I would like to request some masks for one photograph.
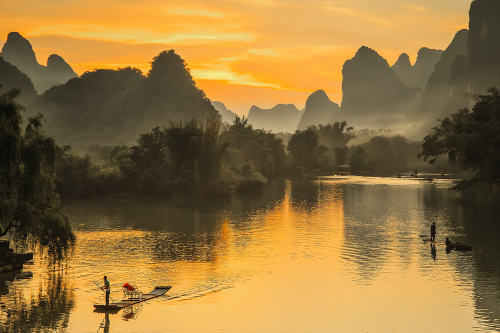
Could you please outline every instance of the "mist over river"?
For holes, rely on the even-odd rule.
[[[450,181],[359,177],[327,177],[311,181],[288,181],[271,185],[260,197],[233,197],[228,200],[135,199],[118,198],[70,201],[63,204],[77,238],[75,250],[60,268],[48,267],[46,261],[38,257],[20,273],[0,276],[0,313],[3,329],[20,331],[117,332],[445,332],[500,331],[500,253],[498,209],[461,202]],[[158,285],[172,285],[172,289],[164,296],[114,314],[94,313],[93,303],[103,303],[104,297],[93,281],[102,283],[102,275],[107,275],[111,283],[111,298],[122,299],[121,284],[130,282],[146,292]],[[472,246],[474,251],[445,253],[445,237]],[[434,220],[437,226],[435,260],[430,246],[421,240]]]

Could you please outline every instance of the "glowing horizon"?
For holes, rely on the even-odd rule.
[[[131,0],[101,2],[96,0],[74,0],[69,3],[61,3],[51,0],[41,3],[35,0],[16,1],[4,0],[1,6],[4,19],[0,24],[0,43],[4,43],[9,31],[18,31],[32,43],[39,62],[43,64],[52,52],[61,55],[79,74],[98,68],[115,68],[132,66],[148,72],[152,58],[164,49],[174,49],[185,59],[198,86],[205,91],[209,99],[222,101],[230,109],[244,115],[253,104],[267,108],[279,103],[293,103],[302,108],[308,95],[319,88],[325,90],[331,99],[337,102],[341,101],[341,72],[344,61],[352,57],[362,44],[374,49],[392,64],[402,52],[407,52],[414,63],[418,50],[422,47],[445,49],[457,31],[468,26],[468,10],[471,0],[445,0],[438,3],[428,0],[408,1],[382,0],[375,3],[368,0],[334,1],[311,0],[305,3],[294,0],[215,0],[209,5],[200,0],[193,0],[173,3],[160,0],[145,0],[139,4]]]

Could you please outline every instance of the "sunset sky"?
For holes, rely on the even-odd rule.
[[[131,65],[147,72],[152,58],[162,50],[173,48],[185,59],[197,83],[211,100],[220,100],[237,113],[245,114],[252,104],[270,108],[277,103],[293,103],[302,108],[308,95],[315,90],[324,89],[333,101],[341,102],[341,72],[344,61],[352,57],[361,44],[375,49],[392,64],[400,53],[407,52],[413,61],[419,48],[423,46],[443,49],[448,45],[456,31],[468,26],[468,9],[472,0],[360,0],[338,1],[312,0],[193,0],[189,1],[145,0],[0,0],[0,41],[3,45],[9,31],[18,31],[31,41],[40,63],[44,64],[51,53],[58,53],[79,73],[98,68],[116,68]]]

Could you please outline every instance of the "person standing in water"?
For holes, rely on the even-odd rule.
[[[434,221],[431,226],[431,235],[430,239],[433,243],[435,241],[436,229],[436,225]]]
[[[106,305],[109,305],[110,291],[110,284],[108,278],[107,280],[107,276],[104,276],[104,286],[106,297]]]

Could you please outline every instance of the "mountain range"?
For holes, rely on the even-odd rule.
[[[46,66],[39,64],[30,42],[17,32],[12,32],[8,34],[7,40],[2,49],[2,55],[3,59],[12,65],[16,66],[19,70],[29,76],[33,83],[38,93],[42,93],[54,85],[62,84],[73,78],[78,76],[62,57],[54,53],[48,57]]]
[[[324,91],[318,90],[309,96],[302,111],[292,104],[279,104],[269,109],[252,106],[248,114],[248,120],[254,127],[276,132],[292,132],[309,126],[345,120],[356,128],[391,128],[393,133],[402,133],[408,136],[420,137],[441,118],[457,109],[472,106],[474,95],[485,93],[491,87],[500,87],[500,2],[496,0],[473,0],[470,9],[469,29],[459,30],[444,51],[422,47],[419,51],[415,63],[411,64],[409,56],[404,52],[392,66],[375,50],[363,45],[343,66],[342,101],[340,106],[330,100]],[[136,69],[97,70],[78,76],[62,57],[54,55],[49,56],[46,66],[39,64],[30,43],[17,32],[9,33],[0,58],[0,90],[5,91],[12,88],[21,88],[20,101],[27,106],[28,114],[42,112],[47,119],[48,131],[63,143],[80,146],[92,142],[111,144],[132,143],[137,136],[156,126],[167,126],[170,122],[219,115],[224,122],[231,123],[237,116],[221,102],[211,102],[196,85],[183,60],[172,50],[163,52],[153,59],[151,70],[145,75]]]

